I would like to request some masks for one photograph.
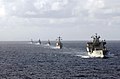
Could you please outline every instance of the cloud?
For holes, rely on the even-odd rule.
[[[105,6],[104,1],[105,0],[88,0],[86,6],[85,7],[88,11],[90,17],[94,17],[94,13],[98,11],[99,9],[104,8],[104,4]]]
[[[11,18],[16,21],[16,19],[11,17],[16,17],[18,21],[19,20],[23,20],[21,22],[23,21],[23,25],[24,23],[24,19],[28,19],[28,22],[26,24],[28,23],[28,25],[32,23],[36,25],[38,25],[43,24],[42,22],[46,20],[46,22],[44,24],[46,23],[48,22],[48,24],[59,24],[70,23],[84,25],[82,24],[88,25],[85,23],[91,24],[89,23],[94,23],[103,20],[102,22],[105,24],[104,22],[108,21],[111,21],[107,19],[113,18],[113,20],[115,20],[117,19],[115,18],[120,16],[120,7],[118,2],[120,1],[116,0],[115,1],[115,2],[112,0],[31,0],[33,1],[27,0],[1,0],[1,7],[0,5],[1,12],[0,16],[8,16],[7,21],[12,20],[9,18]],[[35,18],[38,20],[32,21]],[[105,20],[106,18],[106,21]]]
[[[4,6],[0,6],[0,17],[4,17],[6,15]]]
[[[98,31],[96,32],[104,33],[109,36],[109,33],[113,33],[109,30],[111,30],[114,28],[115,28],[114,32],[115,34],[117,29],[117,33],[119,33],[119,29],[118,28],[120,24],[120,0],[0,0],[0,31],[2,30],[2,33],[6,34],[7,33],[8,35],[4,35],[7,39],[9,35],[10,32],[12,32],[14,28],[14,31],[16,31],[12,34],[16,33],[15,36],[20,36],[16,34],[22,33],[21,34],[21,39],[22,37],[22,35],[25,34],[24,37],[28,36],[30,37],[33,32],[33,37],[36,37],[37,34],[40,34],[47,37],[54,35],[55,36],[60,33],[66,34],[66,37],[70,35],[72,36],[83,34],[85,33],[86,35],[83,35],[87,37],[87,33],[88,34],[93,34],[93,31]],[[52,34],[48,36],[47,36],[48,32]],[[78,38],[78,36],[74,37],[77,38]],[[34,31],[32,31],[33,29],[34,27]],[[24,29],[24,33],[23,31],[22,29]],[[76,29],[77,31],[77,32],[75,31]],[[31,32],[31,34],[28,33]],[[4,28],[6,29],[2,29],[3,28]],[[42,31],[41,29],[42,27]],[[9,30],[9,34],[8,32]],[[54,34],[53,32],[54,30]]]
[[[0,17],[4,17],[6,14],[5,10],[5,6],[4,6],[2,1],[0,0]]]
[[[14,16],[21,17],[25,18],[23,17],[32,18],[57,18],[64,17],[62,18],[67,17],[71,17],[73,16],[72,11],[73,10],[75,6],[73,6],[77,3],[74,3],[78,0],[31,0],[33,1],[27,0],[15,0],[11,1],[13,0],[8,1],[6,0],[7,1],[2,0],[3,3],[4,1],[5,8],[9,16]]]

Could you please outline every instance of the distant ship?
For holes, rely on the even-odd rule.
[[[41,40],[39,38],[38,43],[41,44]]]
[[[61,49],[62,49],[63,45],[61,42],[61,37],[58,37],[57,41],[56,42],[56,48]]]
[[[31,38],[31,42],[29,43],[33,44],[34,42]]]
[[[92,57],[98,57],[103,58],[107,57],[108,53],[108,51],[106,47],[105,48],[106,42],[105,40],[100,41],[99,38],[100,40],[100,36],[97,36],[97,32],[96,35],[91,37],[92,39],[93,37],[93,41],[91,42],[87,42],[87,51],[89,56]]]
[[[37,41],[33,41],[31,38],[31,44],[37,44],[37,45],[41,44],[41,40],[40,39]]]
[[[50,46],[51,45],[50,40],[48,40],[47,45],[48,46]]]

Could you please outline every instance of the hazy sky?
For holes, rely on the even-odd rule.
[[[62,36],[64,41],[65,40],[89,40],[91,36],[95,33],[97,33],[102,36],[102,39],[111,40],[119,40],[120,38],[120,0],[0,0],[0,41],[17,41],[30,40],[31,38],[36,40],[40,38],[42,40],[46,40],[50,39],[51,40],[55,40],[57,36]]]

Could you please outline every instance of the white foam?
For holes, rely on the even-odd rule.
[[[78,56],[82,58],[99,58],[97,57],[92,57],[88,55],[84,55],[81,54],[77,55],[74,56]],[[114,54],[108,53],[107,57],[114,57]]]
[[[75,55],[80,57],[83,58],[90,58],[90,56],[86,55]]]
[[[29,44],[34,44],[32,42],[28,42],[30,43],[26,43]]]
[[[50,46],[51,49],[61,49],[53,46]]]
[[[40,45],[40,43],[33,43],[36,45]]]

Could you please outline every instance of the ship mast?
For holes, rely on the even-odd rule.
[[[58,38],[58,42],[60,42],[62,40],[60,36]]]
[[[99,44],[100,40],[99,42],[100,36],[97,35],[97,33],[95,33],[95,36],[90,37],[93,38],[93,44],[96,44],[94,45]]]

